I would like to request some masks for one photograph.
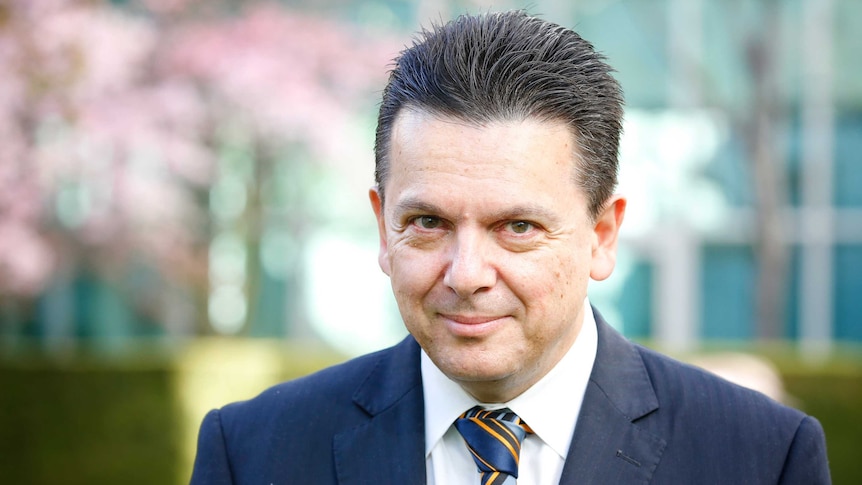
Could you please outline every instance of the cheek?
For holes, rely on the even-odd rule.
[[[439,273],[439,260],[434,253],[416,250],[406,245],[399,245],[389,252],[389,261],[391,272],[390,277],[393,289],[398,300],[416,297],[429,291],[433,287]]]
[[[535,291],[544,294],[551,293],[556,294],[565,293],[565,288],[569,287],[576,279],[579,274],[577,260],[572,254],[564,253],[553,253],[544,255],[524,265],[524,273],[523,280],[532,285]]]
[[[570,309],[576,307],[586,294],[589,267],[583,265],[587,263],[573,254],[564,253],[525,265],[523,270],[518,279],[521,283],[515,291],[519,293],[519,297],[534,315],[542,315],[538,318],[554,320],[571,318]]]

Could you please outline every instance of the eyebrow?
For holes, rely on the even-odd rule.
[[[559,222],[559,216],[540,206],[515,206],[492,213],[493,220],[523,220],[550,223],[555,223]]]
[[[405,213],[439,214],[443,211],[437,206],[422,200],[416,197],[407,197],[398,202],[394,207],[393,210],[395,216],[399,217]]]
[[[530,220],[543,221],[549,223],[554,223],[559,222],[559,216],[544,208],[539,206],[529,206],[520,205],[516,206],[503,208],[497,211],[491,212],[489,218],[494,221],[513,220]],[[434,215],[445,215],[443,209],[436,205],[415,197],[406,197],[395,205],[393,209],[395,217],[399,217],[406,213],[412,213]]]

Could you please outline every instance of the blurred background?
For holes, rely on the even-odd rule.
[[[862,470],[856,457],[862,446],[862,47],[862,2],[851,0],[543,0],[532,1],[408,0],[0,0],[0,475],[5,483],[187,483],[199,424],[206,410],[254,395],[272,384],[395,342],[405,335],[385,276],[377,268],[377,232],[366,194],[373,181],[373,141],[377,105],[391,59],[410,42],[414,31],[460,14],[519,7],[575,29],[607,56],[626,92],[627,105],[620,190],[630,198],[618,268],[610,280],[591,286],[591,300],[626,335],[759,389],[817,416],[826,430],[834,482],[862,484]]]

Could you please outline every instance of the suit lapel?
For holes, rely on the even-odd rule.
[[[635,422],[659,408],[658,401],[640,355],[634,346],[610,327],[599,314],[595,312],[599,338],[596,360],[586,392],[562,475],[560,483],[648,483],[660,460],[667,441],[639,427]]]
[[[339,484],[391,483],[412,484],[425,484],[424,407],[418,345],[411,336],[384,355],[364,382],[359,385],[353,401],[368,414],[369,418],[365,423],[335,436],[333,443],[333,452]]]

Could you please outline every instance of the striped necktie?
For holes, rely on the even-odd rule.
[[[464,413],[454,424],[465,440],[481,475],[480,485],[515,485],[518,474],[518,467],[521,444],[529,429],[516,414],[507,408],[489,411],[477,406]]]

